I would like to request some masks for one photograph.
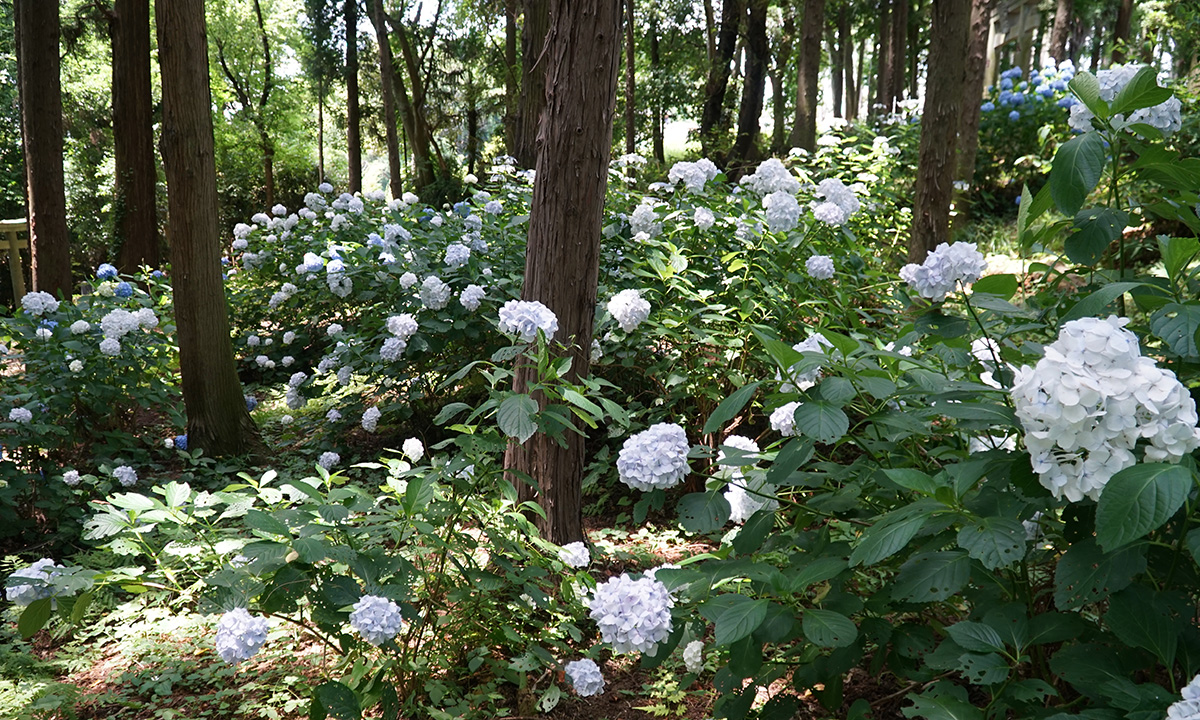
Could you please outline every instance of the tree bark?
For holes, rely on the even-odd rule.
[[[716,54],[716,33],[714,11],[712,0],[703,0],[703,6],[705,18],[705,37],[706,59],[711,66],[715,62]]]
[[[652,11],[649,26],[649,56],[651,77],[655,79],[658,92],[653,102],[652,150],[654,158],[660,164],[665,163],[664,135],[665,131],[665,117],[662,97],[660,43],[658,28],[658,14]]]
[[[181,387],[188,418],[189,448],[203,448],[208,455],[224,456],[261,450],[257,429],[246,408],[234,358],[221,267],[211,97],[203,0],[156,0],[156,16],[162,83],[162,151],[167,178],[175,320],[180,361]]]
[[[839,40],[844,57],[846,93],[845,100],[845,118],[850,121],[856,120],[858,116],[862,77],[862,57],[860,53],[857,74],[854,58],[855,45],[849,13],[844,7],[838,16],[838,26]]]
[[[844,54],[839,52],[835,27],[828,27],[826,31],[826,40],[830,57],[831,73],[832,109],[834,117],[843,118],[844,74]]]
[[[875,58],[876,71],[871,103],[868,109],[870,117],[875,117],[882,113],[890,112],[891,108],[886,98],[888,94],[891,82],[891,69],[888,62],[891,53],[889,48],[892,34],[890,19],[890,0],[878,0],[879,21],[877,36]]]
[[[517,18],[519,11],[518,0],[505,0],[505,37],[504,56],[506,68],[505,78],[504,119],[505,146],[507,154],[515,156],[515,149],[518,115],[518,100],[520,88],[519,77],[520,69],[517,63],[517,51],[518,35]]]
[[[438,178],[446,174],[444,163],[436,148],[432,131],[428,124],[425,107],[427,95],[424,78],[420,70],[418,59],[404,24],[391,18],[391,27],[399,39],[403,64],[408,76],[407,87],[400,76],[396,77],[394,86],[398,108],[402,114],[404,127],[412,148],[415,184],[418,193],[433,185]]]
[[[522,79],[521,83],[519,119],[517,127],[515,156],[520,167],[533,168],[537,162],[540,119],[546,104],[546,61],[542,56],[550,27],[547,0],[524,0],[524,24],[522,32]]]
[[[710,66],[705,88],[699,132],[704,154],[709,156],[713,153],[716,144],[714,135],[720,124],[730,77],[730,64],[734,57],[737,44],[743,6],[743,0],[723,0],[719,37],[715,59]]]
[[[551,0],[551,33],[548,39],[546,121],[542,125],[527,248],[523,299],[542,301],[557,315],[559,326],[555,339],[567,345],[572,362],[569,378],[587,376],[597,288],[602,219],[618,79],[621,19],[619,3],[608,0]],[[568,431],[565,448],[544,434],[536,434],[523,445],[509,443],[505,469],[529,475],[537,484],[537,498],[547,517],[538,523],[546,539],[559,544],[582,540],[581,487],[584,458],[583,438]],[[515,389],[524,392],[534,370],[527,364],[518,366]],[[528,498],[530,487],[520,484],[522,497]]]
[[[824,21],[824,8],[825,0],[804,0],[801,24],[801,43],[798,67],[796,104],[791,139],[792,145],[811,151],[815,149],[816,137],[816,119],[821,49]]]
[[[111,17],[113,121],[116,224],[121,246],[118,256],[118,266],[123,273],[133,273],[142,265],[157,267],[159,263],[159,242],[156,212],[156,189],[157,173],[154,153],[149,0],[117,0]]]
[[[972,188],[979,143],[980,106],[984,88],[987,59],[987,46],[991,16],[996,0],[973,0],[970,16],[963,83],[964,88],[958,135],[959,146],[955,178],[965,183],[966,190],[955,192],[957,213],[954,227],[960,227],[970,217],[969,200],[974,194]]]
[[[1071,27],[1073,22],[1074,0],[1057,0],[1056,5],[1048,52],[1050,56],[1058,62],[1062,62],[1066,57],[1066,47],[1068,38],[1071,33]]]
[[[359,100],[358,19],[358,0],[345,0],[344,11],[346,48],[345,65],[345,82],[347,97],[347,151],[349,192],[354,193],[362,191],[362,159],[361,116]]]
[[[766,32],[767,0],[748,0],[745,74],[739,111],[737,135],[729,157],[730,161],[748,163],[757,162],[761,154],[757,144],[765,92],[766,67],[770,60]]]
[[[625,132],[625,154],[634,154],[636,147],[635,59],[635,0],[625,0],[625,33],[625,94],[624,98]]]
[[[921,33],[922,21],[925,13],[924,0],[916,0],[915,8],[910,8],[907,38],[908,51],[907,90],[909,98],[916,98],[918,93],[919,59],[921,47]]]
[[[928,71],[922,117],[918,167],[914,193],[913,223],[908,252],[909,262],[923,262],[929,250],[949,240],[949,211],[956,168],[956,141],[964,95],[964,75],[962,65],[970,22],[970,6],[960,0],[933,0],[931,10],[932,22]]]
[[[892,0],[891,25],[892,36],[888,47],[889,85],[886,95],[885,104],[892,109],[897,108],[897,103],[903,99],[906,86],[906,80],[909,10],[909,0]]]
[[[1130,39],[1131,25],[1133,10],[1133,0],[1119,0],[1113,34],[1112,64],[1123,64],[1126,60],[1126,53]]]
[[[399,148],[396,102],[395,73],[388,29],[381,0],[371,0],[370,16],[376,32],[383,101],[383,111],[389,172],[389,187],[393,199],[399,199],[403,193],[403,184]]]
[[[22,131],[27,185],[26,194],[30,235],[32,290],[45,292],[68,299],[72,296],[70,247],[67,227],[63,162],[63,127],[59,48],[60,21],[58,3],[41,0],[15,0],[13,4]]]
[[[772,104],[773,127],[771,147],[772,154],[781,155],[787,151],[786,144],[790,131],[788,127],[788,94],[785,90],[786,85],[785,78],[791,72],[795,33],[795,18],[793,6],[789,3],[783,10],[783,17],[781,31],[776,41],[769,73],[773,91]]]
[[[1098,14],[1095,20],[1092,37],[1090,71],[1094,74],[1100,69],[1100,65],[1103,55],[1103,34],[1104,28],[1102,16]]]

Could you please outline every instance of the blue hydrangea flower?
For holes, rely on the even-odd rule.
[[[685,431],[681,426],[673,423],[659,423],[626,439],[620,452],[617,463],[620,480],[631,487],[645,491],[657,488],[669,488],[679,483],[690,472],[687,457],[689,447]]]
[[[101,280],[109,280],[117,277],[118,273],[117,269],[112,265],[108,263],[103,263],[97,268],[96,277]]]
[[[123,281],[118,283],[114,289],[114,296],[122,298],[128,298],[132,296],[133,292],[133,287],[127,282]]]
[[[597,587],[589,604],[590,616],[596,621],[603,642],[610,644],[615,653],[643,652],[653,656],[658,644],[666,640],[672,629],[671,609],[674,603],[670,593],[662,582],[649,577],[633,580],[627,573],[611,578]]]
[[[370,643],[377,646],[395,637],[401,629],[402,619],[400,608],[392,601],[381,596],[366,595],[353,605],[353,611],[349,614],[350,625]]]
[[[252,396],[248,395],[244,397],[247,411],[251,412],[257,407],[258,403],[257,399]]]
[[[187,434],[184,434],[175,436],[174,441],[174,445],[178,450],[185,451],[188,449],[188,438]]]
[[[980,108],[982,112],[991,112],[995,110],[996,106],[993,102],[987,101],[982,104]]]
[[[1010,121],[1016,121],[1020,119],[1021,115],[1016,109],[1010,112],[1008,117]]]
[[[256,655],[266,639],[269,625],[266,619],[253,617],[245,608],[238,608],[224,614],[218,623],[215,643],[218,654],[226,663],[235,664]]]
[[[603,693],[605,682],[599,667],[592,659],[583,659],[570,662],[565,666],[564,671],[575,691],[580,697],[588,697]]]

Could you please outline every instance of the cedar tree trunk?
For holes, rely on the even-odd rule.
[[[811,151],[815,149],[816,137],[816,121],[821,50],[824,21],[824,0],[803,0],[803,17],[801,21],[801,45],[798,64],[796,105],[791,136],[791,142],[793,146]]]
[[[699,131],[704,155],[711,155],[715,144],[713,136],[720,124],[730,77],[730,65],[736,50],[743,6],[743,0],[723,0],[719,38],[715,57],[710,65],[705,87]]]
[[[625,25],[624,29],[625,45],[625,93],[624,97],[625,143],[625,153],[634,154],[636,147],[636,115],[635,92],[636,85],[635,66],[635,0],[625,0]]]
[[[1066,57],[1066,47],[1068,38],[1071,33],[1071,27],[1073,19],[1073,0],[1057,0],[1056,5],[1048,52],[1049,56],[1061,63]]]
[[[362,190],[362,159],[361,116],[359,100],[358,17],[358,0],[344,0],[344,13],[346,48],[345,65],[345,82],[347,97],[347,145],[349,190],[352,194]]]
[[[1124,63],[1126,59],[1126,52],[1129,43],[1133,10],[1133,0],[1119,0],[1117,14],[1113,32],[1113,47],[1111,60],[1113,65]]]
[[[522,74],[518,121],[516,131],[516,151],[513,155],[521,168],[534,168],[538,159],[538,145],[540,120],[546,104],[546,85],[547,61],[543,56],[547,35],[550,28],[547,0],[524,0],[524,25],[522,31]]]
[[[767,0],[749,0],[747,18],[745,75],[739,112],[737,136],[729,158],[731,162],[753,163],[758,161],[760,154],[757,144],[765,92],[766,69],[770,59],[766,31]]]
[[[141,265],[159,266],[159,243],[156,210],[156,194],[157,174],[154,151],[149,0],[116,0],[111,27],[113,116],[115,174],[115,197],[117,209],[117,230],[121,243],[118,264],[122,272],[133,273]]]
[[[958,137],[959,142],[956,179],[965,182],[967,186],[965,193],[955,192],[958,200],[955,204],[957,210],[956,225],[965,221],[969,216],[967,199],[973,195],[971,191],[979,142],[980,106],[983,93],[987,58],[987,44],[992,10],[995,0],[973,0],[972,5],[963,81],[964,85],[964,95],[960,118]]]
[[[401,168],[397,122],[395,76],[390,40],[381,0],[372,0],[370,16],[376,31],[383,100],[383,115],[386,137],[386,149],[389,167],[389,185],[392,197],[399,200],[403,193],[403,184]]]

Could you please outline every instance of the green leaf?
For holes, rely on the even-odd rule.
[[[1139,539],[1161,526],[1177,512],[1184,502],[1192,485],[1191,471],[1182,466],[1163,463],[1144,463],[1127,468],[1115,474],[1105,486],[1098,503],[1096,518],[1096,541],[1105,551],[1117,548]]]
[[[1196,528],[1188,532],[1185,539],[1185,543],[1194,561],[1200,566],[1200,528]]]
[[[600,407],[577,391],[569,388],[563,390],[563,399],[569,403],[587,412],[595,419],[603,418],[604,412]]]
[[[1126,115],[1137,110],[1158,105],[1168,100],[1173,94],[1171,90],[1157,86],[1157,71],[1149,66],[1143,66],[1116,95],[1111,104],[1111,113],[1115,115],[1119,114]]]
[[[818,387],[818,392],[822,398],[832,404],[840,407],[850,402],[856,395],[853,384],[848,380],[841,377],[833,376],[823,379]]]
[[[1072,545],[1068,551],[1059,559],[1055,573],[1055,606],[1064,611],[1076,609],[1086,604],[1101,601],[1129,586],[1135,576],[1145,570],[1146,564],[1143,548],[1136,546],[1123,548],[1113,553],[1103,553],[1092,537],[1086,537]]]
[[[1146,283],[1134,281],[1109,283],[1077,303],[1066,313],[1060,317],[1059,323],[1060,327],[1068,321],[1084,317],[1092,317],[1099,316],[1109,304],[1121,295],[1139,287],[1152,287]]]
[[[916,554],[903,564],[893,582],[892,589],[893,597],[899,600],[910,600],[916,602],[927,602],[944,600],[955,594],[966,584],[970,574],[970,560],[966,553],[959,551],[939,551]]]
[[[52,614],[52,598],[42,598],[32,602],[22,611],[18,621],[18,631],[23,639],[29,639],[46,625]]]
[[[1030,229],[1033,222],[1048,210],[1052,203],[1049,184],[1047,183],[1040,188],[1036,196],[1031,196],[1027,185],[1023,187],[1020,205],[1018,212],[1018,243],[1023,248],[1030,248],[1033,244],[1033,234]]]
[[[960,337],[969,331],[969,325],[965,319],[951,315],[946,315],[937,309],[933,309],[916,318],[914,322],[914,327],[923,334],[949,339]]]
[[[967,650],[975,652],[1003,652],[1005,648],[1005,643],[995,629],[986,624],[968,621],[962,621],[946,628],[948,634],[958,645]]]
[[[1101,177],[1105,161],[1104,141],[1097,132],[1089,132],[1073,138],[1059,147],[1054,159],[1049,181],[1053,200],[1062,214],[1070,217],[1078,213],[1084,202]]]
[[[846,647],[854,643],[857,638],[857,628],[852,620],[841,614],[830,610],[811,608],[803,611],[802,624],[803,631],[808,640],[821,647]]]
[[[1165,305],[1153,314],[1150,321],[1151,330],[1166,343],[1172,352],[1184,358],[1194,359],[1200,355],[1200,350],[1197,345],[1197,334],[1200,330],[1200,303],[1192,300],[1184,304],[1172,303]]]
[[[1105,624],[1125,644],[1147,650],[1156,656],[1164,667],[1170,668],[1173,664],[1177,648],[1179,634],[1185,629],[1172,621],[1163,610],[1155,595],[1154,591],[1144,586],[1134,586],[1110,598],[1108,611],[1104,617]]]
[[[752,553],[761,547],[767,536],[774,527],[775,519],[775,513],[767,511],[760,511],[755,513],[747,520],[732,542],[734,548],[739,555],[746,555]]]
[[[1014,296],[1019,286],[1016,276],[1012,274],[997,274],[984,277],[974,283],[973,293],[984,293],[998,296],[1007,300]]]
[[[1128,224],[1129,218],[1125,212],[1108,208],[1093,208],[1079,212],[1075,217],[1073,226],[1077,231],[1067,237],[1064,243],[1064,249],[1067,256],[1074,263],[1091,266],[1097,264],[1112,242],[1119,238]]]
[[[538,411],[537,403],[530,396],[523,394],[511,394],[501,402],[497,412],[497,422],[501,430],[506,436],[514,438],[523,444],[538,430],[532,416]]]
[[[926,473],[913,468],[889,468],[882,471],[892,482],[901,487],[930,496],[934,494],[942,485]]]
[[[433,423],[437,425],[444,425],[457,415],[467,410],[471,410],[471,406],[465,403],[455,402],[443,406],[441,410],[434,419]]]
[[[712,532],[721,528],[729,519],[731,512],[730,505],[721,492],[715,491],[689,493],[681,498],[677,504],[680,524],[689,532],[698,533]]]
[[[1084,71],[1076,74],[1070,82],[1068,87],[1088,108],[1093,114],[1102,119],[1107,119],[1110,115],[1109,105],[1100,97],[1100,88],[1097,78],[1091,73]]]
[[[1004,681],[1009,676],[1009,667],[1007,661],[997,653],[980,654],[976,653],[965,653],[959,656],[956,668],[969,682],[979,685],[994,685]]]
[[[849,559],[851,567],[859,565],[870,566],[898,552],[919,532],[929,518],[928,510],[941,505],[932,501],[922,501],[896,510],[879,517],[875,523],[864,532],[859,543],[852,552]]]
[[[1169,278],[1174,282],[1179,282],[1181,278],[1181,273],[1196,256],[1200,251],[1200,241],[1195,238],[1173,238],[1160,235],[1158,239],[1160,252],[1162,256],[1165,269]]]
[[[728,422],[734,419],[752,397],[762,381],[756,381],[747,384],[738,389],[720,403],[710,415],[703,428],[702,433],[707,434],[717,432]]]
[[[959,546],[966,550],[971,557],[979,561],[990,571],[1010,566],[1024,557],[1026,548],[1026,536],[1024,526],[1019,520],[991,516],[969,521],[959,532],[957,538]]]
[[[340,682],[328,681],[316,687],[314,691],[314,698],[328,716],[340,720],[361,720],[361,711],[357,696],[350,688]]]
[[[245,516],[245,522],[251,528],[270,534],[286,537],[290,537],[291,533],[286,525],[270,514],[260,510],[254,509],[250,509]]]
[[[191,487],[186,483],[169,482],[164,488],[164,497],[166,505],[172,508],[177,508],[182,506],[189,498],[191,494]]]
[[[797,469],[811,458],[814,451],[812,441],[807,439],[796,438],[789,441],[778,454],[774,462],[768,471],[766,477],[766,482],[778,485],[783,484]]]
[[[729,645],[750,635],[761,625],[766,616],[769,601],[763,600],[756,600],[740,595],[736,595],[731,599],[729,607],[718,616],[715,622],[715,643],[719,646]]]
[[[824,444],[833,444],[842,438],[849,428],[849,420],[845,412],[839,407],[824,401],[802,403],[795,409],[794,416],[796,430],[802,434]]]
[[[905,707],[900,710],[906,718],[920,718],[924,720],[985,720],[985,715],[982,709],[977,708],[965,701],[946,695],[911,695],[907,696],[914,704],[910,707]]]
[[[815,583],[824,581],[833,578],[848,567],[846,561],[840,558],[825,556],[818,556],[794,574],[788,574],[788,586],[791,592],[796,593],[802,592]]]

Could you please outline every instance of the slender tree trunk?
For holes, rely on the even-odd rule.
[[[1112,64],[1120,64],[1126,62],[1126,53],[1130,39],[1131,25],[1133,10],[1133,0],[1118,0],[1118,7],[1113,32]]]
[[[892,0],[891,26],[892,36],[889,46],[889,53],[888,64],[891,69],[889,76],[889,87],[886,94],[887,100],[884,102],[894,109],[899,101],[903,99],[906,86],[907,53],[909,13],[910,0]]]
[[[1103,53],[1103,36],[1104,28],[1102,16],[1097,15],[1092,36],[1091,57],[1091,65],[1090,69],[1093,74],[1099,71]]]
[[[908,255],[910,262],[923,262],[929,250],[949,240],[949,212],[956,166],[956,142],[964,94],[964,77],[962,59],[965,53],[970,22],[970,6],[960,0],[933,0],[931,9],[932,23],[930,39],[929,65],[922,118],[918,168],[914,192],[913,223]]]
[[[795,31],[795,22],[794,7],[790,4],[783,8],[783,17],[781,31],[777,39],[769,72],[773,92],[772,101],[773,128],[771,150],[773,154],[781,155],[786,152],[786,145],[789,134],[788,121],[788,102],[789,96],[786,90],[786,77],[791,72]]]
[[[836,32],[836,27],[827,27],[826,32],[826,40],[830,58],[831,72],[832,108],[834,117],[843,118],[844,75],[844,55],[838,51]]]
[[[407,72],[408,86],[398,76],[394,85],[398,107],[405,118],[404,127],[411,143],[416,187],[419,193],[436,182],[437,178],[446,175],[444,163],[436,148],[432,131],[428,125],[425,101],[427,95],[423,75],[407,31],[403,24],[392,21],[392,28],[399,40],[403,65]]]
[[[527,248],[523,299],[543,302],[556,314],[559,324],[554,340],[565,343],[572,362],[569,379],[587,376],[596,300],[602,220],[612,136],[620,50],[620,5],[612,0],[551,0],[551,32],[548,49],[546,122],[542,125]],[[559,544],[582,540],[581,485],[584,462],[584,445],[582,437],[567,431],[565,448],[539,432],[522,445],[510,442],[505,469],[529,476],[537,484],[537,499],[547,515],[539,524],[546,539]],[[515,389],[523,393],[531,380],[534,368],[525,363],[518,365]],[[531,488],[521,483],[521,496],[528,499]]]
[[[918,93],[919,59],[921,47],[921,30],[926,12],[924,0],[916,0],[916,7],[910,10],[907,36],[908,52],[908,58],[907,85],[909,98],[916,98]]]
[[[636,147],[635,61],[635,0],[625,0],[625,95],[624,99],[625,129],[625,153],[634,154]]]
[[[345,0],[344,13],[346,43],[345,80],[347,99],[347,146],[349,185],[349,191],[353,193],[362,191],[362,161],[361,116],[359,100],[358,19],[358,0]]]
[[[824,25],[824,8],[825,0],[804,0],[800,32],[801,40],[797,77],[797,97],[791,139],[792,145],[811,151],[815,149],[816,135],[816,119],[821,51],[822,32]]]
[[[141,265],[159,266],[159,242],[156,212],[156,169],[154,147],[149,0],[116,0],[111,28],[113,65],[112,75],[115,194],[117,210],[117,230],[121,244],[117,263],[122,272],[132,273]]]
[[[1055,11],[1048,54],[1058,62],[1062,62],[1066,57],[1066,47],[1073,20],[1074,0],[1056,0]]]
[[[203,0],[156,0],[156,16],[162,83],[162,152],[167,177],[174,311],[180,362],[181,387],[188,418],[187,425],[189,448],[203,448],[208,455],[223,456],[261,450],[257,429],[247,410],[235,363],[222,278],[208,55]]]
[[[649,30],[650,69],[652,78],[655,85],[656,94],[653,105],[652,152],[656,161],[661,164],[665,163],[664,135],[665,131],[665,116],[662,97],[660,44],[658,28],[658,16],[656,12],[651,12]]]
[[[963,83],[963,101],[961,110],[958,137],[959,146],[955,178],[965,183],[967,189],[955,192],[957,213],[954,227],[961,227],[969,217],[969,199],[975,195],[972,188],[979,142],[980,106],[984,88],[987,59],[987,46],[991,16],[995,0],[973,0],[970,16]]]
[[[403,184],[400,160],[396,103],[395,72],[388,30],[381,0],[372,0],[370,16],[376,30],[383,102],[383,114],[386,136],[386,147],[389,169],[389,185],[392,197],[399,200],[403,193]]]
[[[862,58],[860,57],[856,73],[854,54],[855,45],[852,32],[852,28],[848,11],[843,7],[839,13],[838,22],[839,41],[844,58],[844,73],[846,86],[845,109],[845,116],[847,120],[853,121],[857,119],[862,78]]]
[[[515,156],[518,115],[518,100],[520,89],[519,77],[520,71],[517,56],[518,30],[517,21],[519,10],[518,0],[505,0],[505,44],[504,53],[506,68],[505,78],[504,119],[505,147],[508,154]]]
[[[892,34],[891,27],[890,0],[878,0],[879,21],[877,36],[875,58],[876,69],[875,82],[873,88],[873,99],[869,108],[869,115],[873,117],[891,112],[892,109],[888,100],[892,68],[888,65],[891,54],[890,46]]]
[[[322,95],[318,100],[318,183],[324,182],[325,176],[324,145],[324,96]]]
[[[533,168],[537,161],[540,120],[546,103],[546,79],[547,67],[543,52],[550,27],[547,0],[524,0],[524,24],[522,34],[522,80],[520,96],[520,106],[515,157],[522,168]]]
[[[28,216],[31,240],[32,289],[69,299],[72,295],[70,250],[66,218],[63,160],[63,128],[59,49],[60,20],[58,3],[41,0],[15,0],[13,4],[24,155],[26,168]]]
[[[730,63],[734,57],[737,45],[743,5],[743,0],[723,0],[721,22],[716,56],[710,67],[706,83],[699,130],[703,151],[707,155],[711,155],[715,147],[715,131],[720,127],[730,76]]]
[[[765,92],[766,67],[770,60],[766,32],[767,0],[749,0],[748,7],[746,41],[747,55],[742,95],[739,111],[737,136],[729,157],[730,161],[757,162],[761,153],[757,146],[757,139],[759,132]]]
[[[470,72],[468,70],[466,95],[467,103],[467,155],[468,173],[475,174],[479,151],[479,121],[478,92]]]
[[[714,10],[712,0],[703,0],[703,6],[705,17],[705,36],[706,58],[710,66],[716,61],[716,32],[714,14]]]

